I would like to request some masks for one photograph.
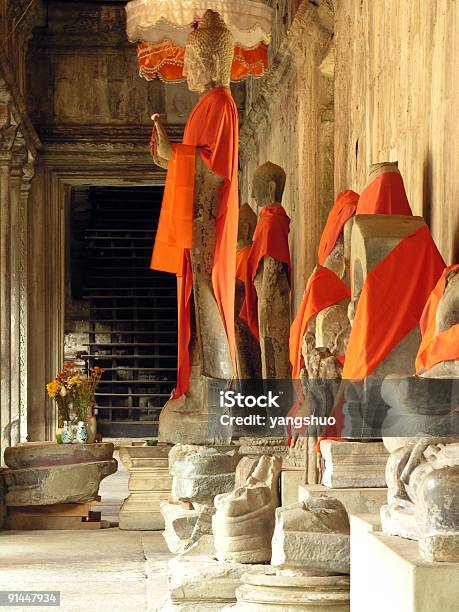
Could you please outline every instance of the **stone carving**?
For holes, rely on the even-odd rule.
[[[459,268],[455,268],[448,274],[444,293],[439,303],[436,315],[436,336],[449,329],[455,325],[459,324]],[[459,378],[459,360],[450,360],[435,365],[427,371],[423,372],[422,376],[428,378]]]
[[[459,439],[432,438],[412,440],[392,452],[387,464],[386,477],[388,488],[388,504],[381,509],[382,526],[384,532],[410,539],[418,540],[421,554],[429,561],[452,562],[459,562]]]
[[[407,236],[413,233],[425,224],[423,217],[412,217],[397,215],[359,215],[354,220],[351,241],[353,280],[351,288],[351,301],[349,309],[349,318],[353,323],[355,311],[367,274],[375,267]],[[372,377],[381,378],[390,373],[413,374],[416,354],[421,340],[419,328],[417,327],[401,341],[377,367],[372,373]]]
[[[224,325],[213,290],[212,277],[216,239],[215,229],[221,191],[224,179],[204,164],[198,154],[196,160],[194,202],[193,245],[190,252],[193,286],[194,315],[191,319],[192,332],[190,350],[192,364],[189,391],[186,396],[168,401],[161,412],[159,428],[160,441],[176,443],[208,443],[207,420],[208,407],[207,384],[209,378],[232,379],[233,371],[229,345]],[[231,67],[234,53],[234,39],[218,14],[212,11],[207,11],[198,29],[190,34],[186,47],[184,73],[187,78],[189,90],[201,93],[217,88],[229,88]],[[152,118],[156,127],[156,148],[153,152],[155,163],[166,169],[172,157],[172,146],[157,113]]]
[[[388,457],[388,453],[382,442],[374,441],[344,441],[322,440],[321,445],[321,453],[324,463],[322,482],[327,487],[336,488],[385,487],[385,469]]]
[[[221,561],[232,561],[240,563],[261,563],[269,560],[271,556],[271,540],[274,527],[274,514],[276,505],[279,501],[279,495],[278,491],[281,460],[275,457],[261,456],[253,472],[247,479],[244,485],[225,495],[218,495],[215,499],[216,512],[212,520],[214,539],[217,557]]]
[[[208,510],[184,508],[182,505],[174,504],[163,501],[160,506],[162,516],[163,516],[165,528],[163,534],[165,540],[170,551],[175,554],[182,554],[186,552],[200,541],[203,536],[210,536],[212,543],[212,552],[214,552],[213,544],[211,518],[211,514]]]
[[[262,378],[267,379],[288,379],[291,375],[291,370],[289,358],[290,302],[290,280],[286,264],[268,255],[260,261],[254,282],[258,300],[258,319],[262,368]],[[264,206],[281,205],[286,179],[286,174],[280,166],[267,162],[257,168],[253,178],[252,195],[257,205],[258,215]]]
[[[49,443],[40,443],[36,444],[28,444],[6,449],[4,458],[9,469],[2,471],[6,488],[6,506],[47,505],[84,502],[94,500],[97,496],[101,479],[117,471],[117,462],[113,458],[114,447],[112,443],[68,445],[60,445]]]
[[[207,555],[195,554],[191,548],[188,552],[173,559],[168,563],[169,585],[169,596],[161,610],[167,612],[182,610],[184,612],[201,612],[222,610],[225,605],[233,605],[236,601],[236,589],[240,586],[242,577],[247,570],[247,565],[239,563],[218,561]],[[251,565],[251,572],[257,574],[266,572],[266,565]]]
[[[246,321],[239,316],[241,310],[245,299],[245,284],[242,278],[236,278],[235,303],[235,327],[238,367],[238,378],[245,379],[261,378],[261,357],[259,344],[251,332]],[[241,205],[239,212],[238,235],[237,249],[238,254],[251,247],[253,235],[257,222],[257,216],[248,203]]]
[[[187,445],[176,445],[170,452],[169,460],[170,472],[173,476],[172,487],[172,497],[176,500],[184,502],[191,502],[196,509],[203,508],[212,509],[214,505],[214,497],[219,494],[227,493],[234,489],[236,467],[241,457],[234,448],[225,452],[212,448]]]
[[[350,569],[349,535],[350,531],[348,515],[343,505],[336,499],[330,497],[322,496],[296,504],[276,509],[276,523],[272,543],[272,555],[271,564],[288,573],[297,572],[301,575],[324,575],[340,573],[349,573]]]

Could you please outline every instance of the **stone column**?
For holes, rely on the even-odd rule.
[[[3,456],[3,449],[11,444],[12,437],[11,432],[11,416],[10,412],[11,402],[11,331],[10,286],[11,282],[10,273],[10,194],[11,148],[16,132],[16,128],[9,125],[9,113],[6,104],[3,108],[2,118],[5,126],[0,131],[0,280],[0,365],[1,377],[0,400],[0,452]]]
[[[19,393],[19,408],[20,442],[25,442],[28,438],[28,384],[27,380],[28,374],[28,316],[29,312],[28,297],[28,240],[29,236],[28,215],[28,206],[31,183],[34,172],[34,158],[28,153],[26,163],[23,167],[22,180],[20,188],[18,215],[18,241],[19,291],[19,380],[20,384]]]
[[[10,438],[10,444],[15,445],[20,441],[21,437],[20,427],[21,353],[21,287],[23,283],[21,262],[23,258],[20,242],[21,224],[20,212],[21,206],[21,188],[23,173],[23,167],[27,160],[27,150],[21,139],[21,135],[17,133],[12,149],[10,177],[9,212],[10,216],[9,225],[9,282],[10,352],[10,420],[11,427]]]

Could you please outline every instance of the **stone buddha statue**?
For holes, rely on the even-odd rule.
[[[453,358],[438,362],[417,376],[406,378],[386,377],[382,387],[382,397],[392,407],[388,417],[394,418],[394,413],[399,415],[398,437],[384,437],[384,444],[391,453],[387,466],[388,504],[381,509],[383,530],[391,534],[418,540],[421,554],[429,561],[448,561],[459,562],[459,416],[457,409],[459,402],[459,374],[457,370],[458,360]],[[444,273],[432,295],[436,295],[438,302],[430,314],[435,322],[434,338],[455,328],[459,323],[459,311],[457,306],[459,298],[459,267],[451,265]],[[437,360],[441,354],[451,357],[458,354],[457,344],[453,347],[444,346],[440,352],[437,344]],[[409,425],[410,429],[404,432],[401,425]],[[446,341],[452,337],[445,335]]]
[[[426,343],[424,338],[418,353],[417,365],[419,370],[423,363],[427,368],[419,371],[418,375],[408,377],[389,375],[384,379],[381,390],[383,399],[391,408],[387,417],[392,420],[396,419],[394,427],[394,437],[387,436],[384,441],[388,450],[392,451],[397,449],[413,436],[423,434],[437,437],[459,435],[459,415],[455,409],[459,402],[459,358],[459,347],[456,334],[447,333],[458,329],[459,321],[459,266],[452,266],[445,270],[432,295],[435,299],[435,307],[428,311],[435,328],[430,341]],[[430,347],[434,348],[433,355],[429,357]],[[442,346],[437,340],[442,337]]]
[[[201,98],[191,113],[185,131],[182,145],[172,145],[157,113],[153,115],[152,155],[156,164],[168,170],[163,206],[152,261],[152,268],[167,271],[175,271],[179,279],[179,342],[178,383],[175,394],[162,410],[158,435],[163,442],[207,443],[207,384],[209,379],[231,379],[236,373],[234,326],[234,287],[227,287],[227,277],[234,278],[237,232],[238,194],[237,186],[238,132],[238,112],[229,88],[234,46],[233,36],[218,13],[208,10],[200,24],[189,36],[186,47],[184,72],[190,90],[201,94]],[[169,248],[182,247],[178,256],[178,270],[168,269]],[[178,234],[187,218],[190,222],[182,236]],[[161,234],[163,213],[168,227]],[[157,243],[160,235],[166,245]]]
[[[258,310],[259,332],[263,379],[288,379],[292,375],[289,360],[290,299],[291,290],[290,286],[289,269],[285,262],[279,260],[268,254],[260,261],[254,282],[258,300]],[[286,180],[286,174],[280,166],[267,162],[257,168],[253,178],[252,189],[252,196],[256,203],[259,219],[267,207],[281,207]],[[285,246],[288,254],[288,240]]]
[[[261,363],[260,346],[256,339],[251,332],[246,321],[239,315],[245,299],[245,271],[252,244],[253,235],[257,224],[257,215],[247,202],[239,208],[239,215],[237,249],[238,261],[236,273],[235,324],[238,370],[238,378],[245,379],[261,378]]]
[[[448,273],[445,280],[445,289],[436,312],[436,326],[435,335],[438,336],[454,326],[459,324],[459,267],[456,267]],[[420,375],[426,378],[459,378],[459,359],[446,360],[434,365],[429,369],[424,372]]]

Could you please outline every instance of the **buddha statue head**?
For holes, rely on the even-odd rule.
[[[219,14],[211,10],[207,10],[199,26],[189,35],[185,49],[184,68],[183,72],[187,79],[189,90],[202,93],[207,89],[218,87],[230,87],[230,82],[235,42],[232,34]]]
[[[281,167],[271,162],[268,162],[258,167],[254,174],[252,186],[252,196],[256,202],[258,209],[268,205],[281,205],[286,181],[286,173]]]
[[[400,174],[398,166],[398,161],[393,162],[381,162],[369,165],[369,175],[368,179],[370,183],[372,181],[379,176],[386,173],[395,173]]]
[[[252,244],[253,235],[257,224],[257,216],[248,203],[244,203],[239,209],[238,228],[237,249],[239,250]]]

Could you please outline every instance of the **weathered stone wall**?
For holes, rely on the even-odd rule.
[[[327,57],[331,50],[333,18],[328,2],[318,7],[307,1],[301,3],[291,24],[288,35],[282,41],[273,59],[271,73],[264,82],[250,85],[247,97],[249,110],[241,131],[241,164],[242,170],[241,201],[251,203],[251,182],[254,171],[258,165],[269,160],[282,166],[288,175],[283,204],[292,220],[290,242],[294,273],[292,309],[296,312],[307,278],[315,265],[318,242],[333,196],[333,75],[328,66]],[[283,21],[283,11],[276,16]]]
[[[336,58],[335,73],[335,187],[337,191],[348,187],[359,191],[365,186],[368,164],[388,160],[398,160],[413,212],[424,215],[431,226],[434,238],[447,262],[459,261],[459,146],[459,4],[450,0],[412,2],[360,0],[341,0],[336,3],[335,26]]]
[[[29,193],[37,151],[41,144],[27,114],[24,95],[26,87],[24,57],[32,29],[43,22],[44,16],[41,2],[30,3],[25,0],[3,1],[0,5],[0,30],[1,34],[0,55],[0,375],[0,464],[5,447],[25,440],[27,435],[27,413],[28,397],[27,378],[28,356],[28,315],[29,311],[28,288],[28,259],[27,255],[28,233],[27,219],[29,203]]]

